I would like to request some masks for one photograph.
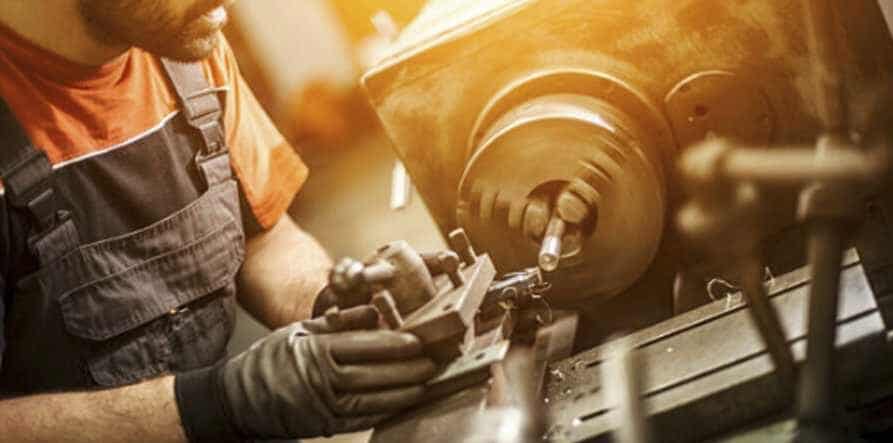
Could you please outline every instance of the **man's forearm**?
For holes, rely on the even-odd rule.
[[[310,317],[315,297],[327,282],[328,273],[332,265],[330,257],[313,237],[299,228],[287,214],[273,228],[248,240],[246,246],[246,258],[239,277],[239,300],[242,306],[272,330]]]
[[[37,395],[0,401],[0,442],[186,442],[174,396],[173,377],[167,376],[127,387],[98,391]]]

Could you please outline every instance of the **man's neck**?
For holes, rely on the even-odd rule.
[[[78,8],[78,0],[55,0],[51,2],[27,0],[2,0],[0,4],[0,22],[33,43],[51,51],[69,60],[86,65],[99,66],[113,59],[128,49],[126,45],[116,45],[102,42],[91,33]]]

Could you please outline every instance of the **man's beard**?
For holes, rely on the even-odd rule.
[[[196,61],[208,57],[219,44],[220,34],[216,28],[209,24],[201,17],[189,23],[178,22],[163,6],[163,2],[154,2],[143,0],[80,0],[80,10],[89,30],[98,41],[111,45],[123,45],[140,47],[156,55],[181,61]]]

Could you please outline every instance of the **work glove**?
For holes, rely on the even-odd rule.
[[[190,441],[241,441],[245,439],[307,438],[368,429],[391,415],[415,404],[424,394],[424,382],[434,375],[436,368],[433,362],[422,355],[422,346],[414,335],[386,330],[367,330],[378,326],[378,313],[370,306],[360,306],[329,316],[293,324],[273,332],[236,357],[216,367],[178,375],[175,380],[175,390],[184,428]]]

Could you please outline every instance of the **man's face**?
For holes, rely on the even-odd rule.
[[[89,28],[98,38],[107,43],[137,46],[157,55],[183,61],[194,61],[207,57],[217,45],[220,30],[227,22],[227,13],[224,7],[234,0],[79,0],[81,12]]]

